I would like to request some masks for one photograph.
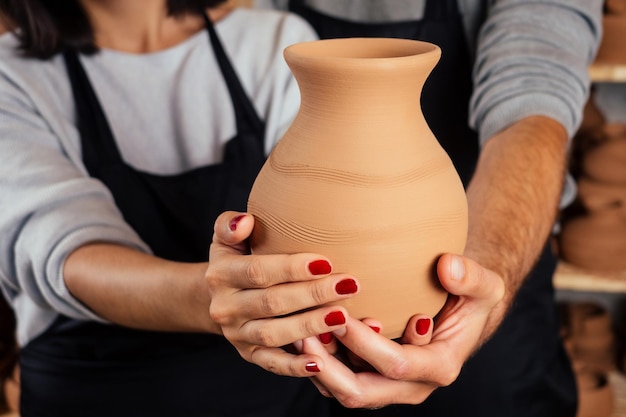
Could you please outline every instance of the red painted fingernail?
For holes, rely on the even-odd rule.
[[[338,294],[343,295],[348,294],[352,294],[356,292],[358,288],[355,280],[353,279],[344,279],[336,284],[335,289],[337,293]]]
[[[344,315],[343,312],[339,311],[333,311],[326,316],[324,320],[327,326],[332,326],[344,324],[345,324],[346,320]]]
[[[320,372],[320,370],[316,362],[310,362],[305,365],[305,369],[309,372]]]
[[[230,221],[229,226],[230,230],[232,231],[236,231],[238,223],[246,215],[239,215]]]
[[[329,333],[325,333],[321,334],[318,336],[320,341],[324,344],[329,344],[332,342],[333,338],[333,337],[332,333],[328,332]]]
[[[317,261],[312,261],[308,266],[310,272],[314,275],[322,275],[329,274],[332,270],[331,266],[329,262],[325,260],[315,260]]]
[[[371,329],[377,333],[380,333],[380,327],[376,326],[370,326]]]
[[[428,333],[430,326],[430,319],[422,318],[424,319],[418,319],[416,323],[416,330],[419,335],[424,335]]]

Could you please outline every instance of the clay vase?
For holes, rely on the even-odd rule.
[[[343,303],[352,317],[360,319],[368,317],[382,320],[384,334],[392,339],[401,336],[411,315],[421,313],[433,316],[442,308],[448,295],[439,284],[434,268],[437,258],[445,252],[463,253],[467,233],[467,203],[463,186],[449,157],[434,137],[421,111],[420,94],[426,79],[438,61],[441,51],[437,45],[411,40],[376,38],[350,38],[306,42],[287,47],[284,56],[298,83],[301,93],[301,106],[293,123],[270,155],[254,183],[248,202],[248,211],[257,218],[250,240],[252,253],[264,254],[311,252],[329,256],[334,272],[351,274],[359,280],[359,294]]]

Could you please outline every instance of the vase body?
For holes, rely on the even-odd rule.
[[[248,210],[256,219],[250,242],[252,252],[260,254],[314,252],[330,257],[334,272],[348,273],[359,280],[359,294],[341,303],[354,318],[375,318],[382,321],[384,334],[392,339],[401,336],[410,317],[418,312],[433,316],[441,309],[447,297],[436,276],[435,267],[438,256],[446,252],[463,253],[467,233],[467,204],[463,185],[450,159],[430,130],[421,111],[420,94],[425,81],[439,59],[441,50],[433,44],[411,40],[376,38],[349,38],[308,42],[290,46],[285,51],[285,59],[297,81],[301,92],[301,103],[298,115],[270,155],[255,181],[249,197]]]

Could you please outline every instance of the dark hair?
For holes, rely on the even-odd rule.
[[[13,311],[4,298],[3,294],[0,292],[0,386],[4,386],[5,380],[10,379],[18,359],[18,347],[16,339],[16,327],[15,316]],[[0,414],[9,411],[4,394],[0,392]]]
[[[98,50],[94,44],[93,32],[88,18],[78,0],[62,0],[58,1],[44,0],[0,0],[0,17],[4,17],[9,27],[13,29],[19,40],[19,48],[27,56],[46,59],[61,51],[65,47],[72,47],[83,53],[93,53]],[[167,0],[168,11],[170,15],[179,15],[187,12],[198,13],[207,8],[214,7],[226,1],[224,0]]]

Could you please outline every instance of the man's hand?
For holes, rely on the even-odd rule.
[[[391,404],[417,404],[422,402],[438,387],[450,385],[456,379],[464,363],[483,341],[483,332],[492,311],[504,296],[504,282],[498,275],[467,258],[446,254],[438,261],[438,273],[442,284],[451,295],[443,309],[436,318],[431,340],[427,343],[431,335],[425,328],[424,316],[413,316],[406,329],[401,343],[396,343],[373,331],[369,319],[362,322],[348,317],[346,327],[333,331],[338,340],[356,356],[370,365],[370,370],[360,372],[329,354],[317,338],[307,338],[302,345],[302,352],[319,356],[324,360],[325,368],[312,379],[324,395],[334,397],[345,406],[351,408],[376,408]]]

